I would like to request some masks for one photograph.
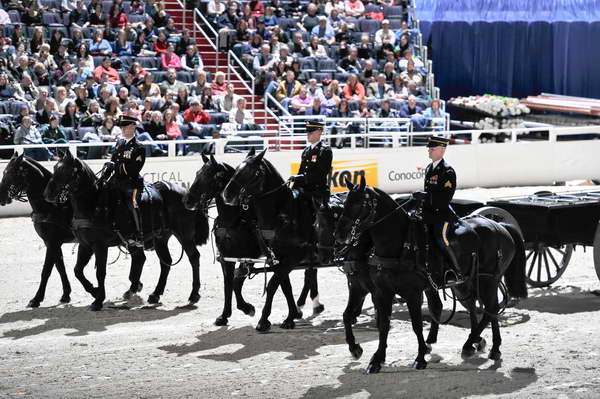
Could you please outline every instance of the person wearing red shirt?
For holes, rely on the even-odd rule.
[[[263,2],[259,0],[251,0],[248,4],[249,7],[252,13],[252,17],[258,18],[264,16],[265,10]]]
[[[120,84],[120,79],[118,71],[111,66],[111,61],[110,57],[104,57],[102,60],[102,64],[94,69],[93,75],[96,80],[96,82],[100,82],[102,78],[102,75],[106,73],[108,76],[108,83],[115,84]]]
[[[127,24],[128,20],[127,14],[123,11],[122,7],[118,4],[113,4],[109,14],[109,22],[112,28],[123,28]]]
[[[210,120],[210,116],[207,112],[203,110],[202,106],[198,100],[195,99],[190,102],[190,108],[183,112],[183,116],[184,122],[189,123],[208,124]]]
[[[167,52],[169,44],[166,34],[162,31],[160,31],[158,35],[157,39],[154,45],[154,51],[159,55]]]
[[[359,82],[357,77],[355,74],[351,74],[348,79],[346,86],[343,89],[344,98],[349,101],[355,100],[359,101],[365,99],[365,89],[363,85]]]

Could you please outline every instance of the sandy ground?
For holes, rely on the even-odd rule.
[[[597,330],[600,317],[600,298],[591,294],[591,290],[600,288],[593,266],[592,253],[577,249],[565,274],[551,289],[531,289],[530,298],[502,315],[503,359],[499,362],[489,361],[484,353],[464,362],[460,356],[460,349],[469,332],[467,315],[460,311],[451,325],[443,326],[426,371],[416,371],[407,367],[416,355],[416,343],[405,306],[395,305],[388,349],[388,364],[380,375],[365,375],[363,371],[377,344],[372,305],[369,298],[354,330],[366,353],[359,361],[353,361],[345,345],[341,317],[347,296],[345,276],[335,269],[319,270],[322,301],[327,309],[318,317],[309,317],[310,305],[305,308],[306,319],[300,321],[294,331],[282,330],[275,325],[285,317],[285,302],[280,292],[276,297],[271,321],[275,324],[270,334],[260,335],[253,330],[259,315],[251,319],[235,309],[227,327],[214,327],[213,322],[222,307],[222,277],[219,265],[214,264],[210,244],[201,249],[202,298],[197,307],[184,308],[191,286],[191,271],[186,261],[173,268],[161,308],[144,308],[144,301],[157,282],[159,269],[155,255],[149,254],[142,280],[145,284],[141,297],[135,297],[127,305],[120,301],[120,295],[127,289],[128,260],[121,259],[107,270],[107,297],[110,301],[101,313],[86,310],[91,301],[72,274],[73,257],[71,244],[63,247],[73,290],[71,304],[57,305],[61,294],[60,282],[56,270],[51,277],[45,301],[39,309],[25,308],[37,288],[44,249],[28,218],[0,219],[0,230],[4,232],[0,246],[0,395],[4,397],[92,398],[100,397],[153,398],[183,397],[206,398],[244,397],[261,398],[324,398],[341,397],[364,398],[458,398],[462,397],[551,398],[600,398],[600,338]],[[537,191],[543,187],[494,190],[468,190],[457,193],[458,198],[485,199],[491,197]],[[262,306],[262,275],[246,283],[245,298],[260,310]],[[292,275],[296,295],[301,287],[302,272],[296,272]],[[88,277],[93,278],[93,266],[88,266]],[[173,244],[173,252],[179,254],[179,244]],[[483,335],[491,341],[489,328]]]

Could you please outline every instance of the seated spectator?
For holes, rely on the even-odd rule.
[[[263,44],[260,54],[254,57],[253,64],[253,70],[255,74],[256,80],[256,84],[261,87],[264,87],[266,81],[270,81],[271,77],[269,71],[274,63],[275,59],[271,53],[271,47],[267,44]]]
[[[370,37],[368,33],[365,33],[361,35],[361,42],[358,46],[357,53],[359,59],[364,60],[369,60],[374,57],[372,56],[374,55],[371,42]]]
[[[18,115],[15,116],[14,121],[14,125],[20,125],[22,121],[23,118],[30,115],[31,114],[29,106],[25,104],[24,104],[20,106],[19,110]],[[10,142],[6,142],[7,145]]]
[[[386,83],[386,79],[384,74],[379,74],[377,77],[375,82],[369,84],[367,90],[367,96],[371,99],[388,99],[392,94],[392,87]]]
[[[423,86],[419,87],[413,82],[409,82],[407,86],[407,91],[409,96],[414,95],[417,99],[427,103],[431,100],[430,96],[427,92]]]
[[[119,104],[120,108],[126,106],[129,101],[129,90],[125,87],[121,86],[118,91],[117,97]]]
[[[154,48],[153,44],[150,44],[146,39],[146,34],[144,30],[141,30],[132,45],[132,54],[139,56],[155,56],[156,52],[153,50]]]
[[[318,37],[319,41],[324,44],[330,45],[335,43],[335,32],[333,28],[328,24],[327,17],[323,16],[319,16],[318,21],[319,21],[318,25],[314,27],[311,31],[312,36]]]
[[[133,55],[131,42],[127,41],[125,30],[120,29],[117,34],[117,39],[112,45],[113,52],[117,57],[125,56]]]
[[[65,60],[60,61],[58,69],[54,72],[52,76],[52,80],[57,83],[63,85],[73,84],[78,79],[78,75],[77,71],[73,70],[71,65],[69,61],[65,59]],[[80,80],[85,80],[86,76],[82,76]]]
[[[145,19],[144,23],[144,27],[140,33],[143,32],[145,37],[146,42],[152,41],[156,39],[158,34],[158,30],[155,26],[155,23],[152,17],[149,17]]]
[[[235,107],[240,96],[234,93],[234,88],[233,84],[229,83],[226,87],[225,93],[217,97],[214,101],[216,108],[223,112],[228,112]]]
[[[227,83],[225,79],[225,73],[220,71],[215,74],[215,78],[211,85],[212,93],[213,95],[217,96],[222,94],[225,93],[226,89]]]
[[[410,43],[409,36],[405,34],[402,34],[397,41],[394,51],[395,54],[400,55],[404,54],[405,51],[411,49]],[[411,53],[412,55],[412,50]]]
[[[397,72],[393,63],[391,62],[386,62],[383,68],[382,74],[384,75],[387,82],[392,83],[395,76],[396,76]]]
[[[145,9],[144,11],[145,5],[143,0],[132,0],[130,4],[130,9],[129,14],[134,15],[144,15],[145,11]]]
[[[150,74],[149,72],[142,68],[141,64],[136,61],[131,64],[131,65],[128,71],[128,75],[129,74],[132,76],[133,80],[133,84],[138,85],[144,82],[145,76]]]
[[[165,136],[160,135],[156,137],[160,140],[183,140],[184,138],[178,123],[172,110],[168,109],[164,113],[163,118],[164,120]],[[185,147],[183,144],[177,144],[177,156],[180,156],[184,155]]]
[[[75,101],[69,101],[65,108],[65,112],[62,116],[60,120],[60,125],[64,127],[69,128],[77,129],[79,126],[79,118],[77,114],[77,109]]]
[[[413,62],[415,69],[416,69],[420,70],[424,68],[424,63],[417,57],[413,57],[412,50],[409,48],[403,52],[402,57],[398,62],[398,65],[400,69],[404,71],[408,69],[408,64],[411,60]]]
[[[102,60],[101,65],[94,69],[93,75],[97,82],[102,82],[103,75],[106,75],[108,78],[108,83],[112,84],[116,84],[120,83],[120,79],[118,71],[111,66],[111,57],[105,56]]]
[[[263,2],[259,0],[250,0],[247,4],[250,9],[252,16],[256,18],[261,17],[265,14],[265,8]]]
[[[323,97],[323,90],[318,86],[317,81],[316,79],[312,78],[308,80],[307,88],[306,86],[308,95],[314,98],[317,98],[322,99]]]
[[[304,114],[307,108],[311,107],[313,102],[313,98],[308,95],[306,88],[302,87],[297,95],[291,98],[290,102],[291,108],[294,114]]]
[[[393,94],[393,98],[399,100],[404,100],[408,98],[408,90],[406,85],[399,74],[395,74],[392,86]]]
[[[355,74],[351,74],[348,79],[348,83],[344,86],[343,91],[344,98],[349,101],[357,101],[355,100],[362,101],[365,97],[365,90],[363,85],[359,82],[357,77]]]
[[[101,125],[104,119],[104,111],[99,105],[98,101],[94,100],[91,100],[88,105],[87,109],[80,118],[81,122],[81,126],[86,127],[97,127]]]
[[[324,90],[324,95],[321,101],[321,107],[328,111],[328,114],[331,115],[338,107],[340,100],[339,96],[335,95],[332,90],[330,86],[327,86]]]
[[[391,104],[389,99],[385,99],[381,101],[381,105],[377,115],[377,117],[382,118],[398,118],[399,114],[397,110],[391,108]]]
[[[185,123],[204,125],[210,123],[210,115],[204,111],[200,102],[196,99],[192,99],[190,102],[190,108],[183,113],[183,119]]]
[[[68,46],[66,42],[61,42],[63,43],[60,43],[57,49],[56,53],[53,53],[53,57],[56,64],[60,67],[62,61],[67,61],[71,66],[71,58],[69,53],[68,52]]]
[[[364,99],[359,101],[358,108],[354,113],[356,117],[363,118],[367,118],[374,117],[375,115],[374,111],[369,108],[367,101]]]
[[[396,35],[390,28],[390,24],[389,20],[385,19],[382,21],[381,28],[375,34],[374,44],[378,53],[381,48],[385,48],[393,52],[394,47],[396,39]]]
[[[84,85],[75,85],[74,88],[76,96],[75,103],[77,110],[77,115],[79,120],[81,120],[81,116],[87,111],[90,101],[88,97],[88,93]]]
[[[28,115],[22,118],[21,126],[15,130],[13,139],[14,145],[35,144],[44,144],[40,133],[36,128],[32,126],[32,120]],[[29,148],[24,150],[24,152],[27,156],[32,158],[37,161],[47,161],[53,156],[47,148]]]
[[[198,99],[200,102],[204,110],[214,110],[216,109],[216,105],[214,99],[213,92],[211,87],[205,86],[203,91],[201,95]]]
[[[403,104],[400,110],[400,116],[403,118],[420,118],[422,115],[422,108],[417,104],[417,100],[415,96],[411,95],[408,99],[407,103]]]
[[[319,25],[319,19],[317,15],[318,7],[313,3],[309,3],[306,10],[306,14],[299,20],[296,25],[299,30],[306,32],[312,32],[313,28]]]
[[[122,113],[118,98],[114,96],[110,96],[107,100],[104,108],[105,110],[104,116],[107,117],[111,117],[116,120],[120,117]]]
[[[300,17],[303,13],[304,6],[303,5],[300,0],[290,0],[284,7],[286,14],[291,17]]]
[[[364,84],[367,85],[376,81],[377,72],[374,68],[374,61],[370,59],[365,61],[363,70],[362,71],[359,76],[359,81]]]
[[[103,121],[101,126],[98,131],[99,136],[102,141],[109,142],[114,142],[118,140],[122,135],[122,131],[119,127],[115,125],[115,119],[111,116],[106,116]]]
[[[50,53],[52,54],[56,54],[58,50],[59,45],[61,44],[64,38],[64,33],[60,30],[57,29],[52,32],[51,37],[49,42],[50,48]]]
[[[101,1],[94,6],[89,16],[89,23],[91,26],[100,27],[104,27],[107,23],[107,19],[105,15],[103,13],[103,9]]]
[[[297,80],[295,78],[293,71],[287,71],[285,80],[281,81],[278,86],[275,93],[275,97],[282,105],[286,109],[287,109],[292,98],[298,95],[303,85]]]
[[[342,22],[339,27],[336,31],[335,39],[338,44],[339,42],[339,48],[338,57],[341,58],[347,57],[349,50],[349,43],[351,42],[351,38],[349,28],[349,24]]]
[[[0,26],[8,25],[12,23],[12,22],[9,15],[8,14],[4,9],[0,8]]]
[[[415,65],[413,61],[409,60],[407,64],[407,69],[400,74],[401,78],[407,86],[411,83],[413,83],[418,87],[423,85],[423,78],[421,74],[415,69]]]
[[[319,38],[316,36],[311,36],[310,43],[308,47],[309,56],[317,58],[327,58],[328,56],[324,46],[320,44],[319,43]]]
[[[445,122],[446,114],[440,107],[441,103],[439,99],[432,99],[430,106],[423,113],[421,119],[416,121],[415,126],[416,130],[425,130],[429,127],[441,129],[445,128]]]
[[[26,11],[26,12],[22,14],[21,18],[21,22],[27,26],[31,26],[40,25],[42,24],[42,14],[39,10],[39,9],[33,7],[29,7]]]
[[[44,36],[44,32],[42,27],[36,27],[33,32],[32,35],[30,43],[30,54],[34,54],[39,52],[41,46],[46,43]],[[28,24],[24,22],[26,26],[27,25],[30,25]]]
[[[218,17],[224,13],[226,9],[226,2],[221,0],[209,0],[207,7],[207,16],[209,21],[215,24]]]
[[[293,57],[289,55],[289,47],[285,44],[280,46],[278,55],[275,56],[274,65],[278,65],[279,63],[283,63],[286,69],[290,67],[294,59]],[[276,76],[283,76],[278,74],[277,74]]]
[[[266,4],[274,9],[274,13],[278,18],[286,15],[284,7],[280,0],[271,0]]]
[[[55,115],[59,115],[57,109],[56,103],[52,98],[48,98],[44,104],[44,108],[36,112],[35,118],[38,125],[48,124],[51,116]]]
[[[204,67],[202,59],[197,49],[197,45],[188,45],[185,53],[181,58],[181,66],[183,70],[194,72],[198,72],[203,71]]]
[[[168,45],[167,51],[165,53],[161,53],[161,63],[162,69],[168,69],[172,68],[176,70],[182,69],[181,61],[178,55],[174,53],[175,46],[171,41]]]
[[[364,14],[365,10],[364,4],[359,0],[345,0],[344,4],[345,10],[345,14],[347,17],[351,17],[358,18],[362,16]]]
[[[326,15],[331,16],[334,11],[337,11],[337,13],[343,16],[345,16],[346,9],[345,8],[344,2],[340,0],[328,0],[325,6],[324,10]]]
[[[311,107],[305,109],[305,115],[310,116],[314,116],[318,115],[329,116],[330,112],[328,109],[323,107],[321,101],[322,100],[318,97],[314,97],[313,102]]]
[[[75,54],[78,66],[79,65],[79,61],[84,61],[86,69],[87,67],[91,72],[94,68],[94,64],[93,57],[89,52],[88,46],[84,43],[82,43],[76,48],[75,53]]]
[[[277,26],[278,28],[278,19],[276,15],[275,17],[274,10],[272,7],[266,7],[265,12],[263,17],[255,17],[257,18],[261,18],[264,22],[266,31],[268,32],[272,32]]]
[[[109,42],[103,36],[103,30],[98,30],[93,33],[93,38],[90,42],[89,47],[89,53],[92,55],[110,55],[112,52],[112,48]]]
[[[34,84],[29,74],[23,74],[20,82],[15,88],[15,99],[30,103],[34,101],[38,97],[39,93],[37,88]]]
[[[218,36],[219,47],[223,49],[227,49],[231,47],[234,43],[230,43],[230,36],[235,32],[239,22],[239,19],[237,15],[237,5],[234,3],[230,3],[227,8],[227,12],[220,15],[217,20],[217,25],[219,37]]]
[[[347,57],[342,59],[339,63],[339,67],[341,70],[343,72],[355,74],[359,74],[362,68],[358,59],[358,51],[356,47],[351,47],[349,53]]]
[[[169,96],[176,97],[178,91],[180,87],[185,87],[185,84],[177,79],[177,74],[175,68],[170,68],[167,72],[166,78],[160,85],[161,94],[164,96]]]
[[[0,98],[4,100],[5,99],[13,98],[15,93],[15,88],[13,83],[9,82],[8,77],[6,73],[2,73],[1,75],[0,73]]]
[[[156,42],[154,44],[154,51],[155,51],[157,55],[161,55],[162,53],[166,53],[168,50],[169,42],[167,37],[164,31],[160,30],[158,33]]]
[[[46,144],[58,144],[67,143],[67,136],[63,128],[60,124],[59,117],[56,115],[52,115],[49,120],[49,124],[43,125],[40,129],[40,133],[42,137],[42,141]]]
[[[198,73],[197,80],[189,86],[191,96],[199,96],[203,93],[204,89],[205,85],[206,86],[210,87],[210,84],[208,84],[206,76],[206,72],[203,71]]]
[[[166,135],[166,130],[162,120],[163,118],[161,111],[149,111],[150,120],[142,123],[142,130],[150,135],[153,140],[165,140],[167,136]]]
[[[237,102],[237,106],[229,112],[229,122],[237,126],[241,127],[241,130],[254,130],[251,125],[254,125],[254,119],[251,112],[246,109],[246,101],[244,98],[240,97]]]
[[[167,37],[171,42],[176,41],[181,41],[176,39],[181,39],[182,35],[182,31],[181,31],[175,27],[175,23],[174,18],[170,17],[166,20],[166,24],[162,29],[162,31],[164,31]],[[182,48],[185,49],[186,45]]]

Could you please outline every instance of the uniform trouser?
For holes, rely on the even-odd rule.
[[[429,228],[432,232],[433,236],[439,247],[444,253],[447,257],[450,262],[451,267],[455,270],[461,273],[461,269],[455,254],[451,246],[447,237],[448,231],[450,227],[450,222],[446,221],[443,221],[429,226]]]
[[[135,187],[136,188],[129,188],[125,191],[126,197],[126,201],[128,208],[131,212],[137,233],[142,234],[142,225],[141,216],[139,210],[138,198],[139,188]]]

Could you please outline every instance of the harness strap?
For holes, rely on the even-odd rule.
[[[369,258],[368,263],[370,266],[377,267],[379,270],[384,269],[401,269],[401,271],[415,271],[416,269],[414,265],[410,265],[404,262],[402,262],[401,258],[386,258],[378,256],[373,254]]]

